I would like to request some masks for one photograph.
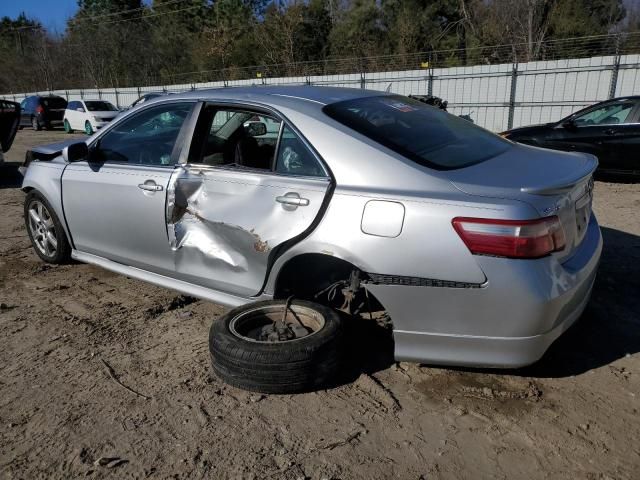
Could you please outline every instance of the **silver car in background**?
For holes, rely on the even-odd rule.
[[[435,364],[516,368],[539,360],[549,345],[581,315],[590,296],[602,248],[600,229],[591,208],[596,157],[587,154],[558,152],[515,144],[452,115],[406,97],[376,91],[314,87],[253,87],[196,91],[159,97],[123,114],[83,144],[59,145],[47,154],[31,151],[23,185],[27,225],[37,253],[45,260],[57,262],[69,257],[231,307],[257,301],[294,296],[323,302],[316,294],[343,280],[373,296],[390,315],[396,359]]]

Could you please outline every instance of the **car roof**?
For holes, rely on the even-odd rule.
[[[297,103],[307,106],[311,103],[320,107],[336,102],[374,96],[390,95],[384,92],[364,89],[314,86],[250,86],[248,87],[232,87],[195,90],[171,95],[172,98],[196,98],[204,100],[251,101],[273,105],[291,106]]]

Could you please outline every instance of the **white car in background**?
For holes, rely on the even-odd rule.
[[[108,123],[120,113],[118,109],[108,101],[100,100],[79,100],[77,101],[70,101],[65,111],[63,124],[66,132],[71,133],[75,130],[79,130],[84,131],[87,135],[91,135],[96,131]]]

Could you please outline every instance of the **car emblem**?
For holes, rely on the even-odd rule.
[[[551,206],[544,209],[543,212],[546,215],[559,211],[561,208],[562,207],[558,204]]]

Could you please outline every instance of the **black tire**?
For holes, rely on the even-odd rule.
[[[66,133],[70,134],[74,132],[75,131],[71,128],[69,123],[67,119],[65,119],[63,123],[63,126]]]
[[[68,263],[71,258],[71,247],[63,227],[55,211],[43,195],[36,191],[32,191],[26,196],[24,204],[24,216],[26,228],[33,248],[36,253],[45,263],[60,264]],[[47,254],[47,250],[43,251],[38,245],[36,239],[37,235],[34,231],[33,223],[30,218],[30,214],[29,210],[36,205],[37,201],[46,208],[47,216],[52,222],[51,232],[54,232],[57,244],[54,252]]]
[[[40,131],[42,127],[41,126],[39,120],[36,118],[38,117],[32,117],[31,124],[34,131]]]
[[[256,302],[238,307],[230,311],[212,324],[209,337],[209,346],[213,370],[217,376],[230,385],[247,390],[265,393],[297,393],[314,390],[327,385],[330,379],[334,377],[342,361],[343,355],[344,333],[342,320],[336,311],[324,306],[303,300],[294,300],[290,305],[304,307],[312,310],[323,317],[324,325],[313,334],[294,340],[274,343],[249,340],[234,333],[229,326],[236,318],[255,309],[274,306],[284,307],[285,300]]]

